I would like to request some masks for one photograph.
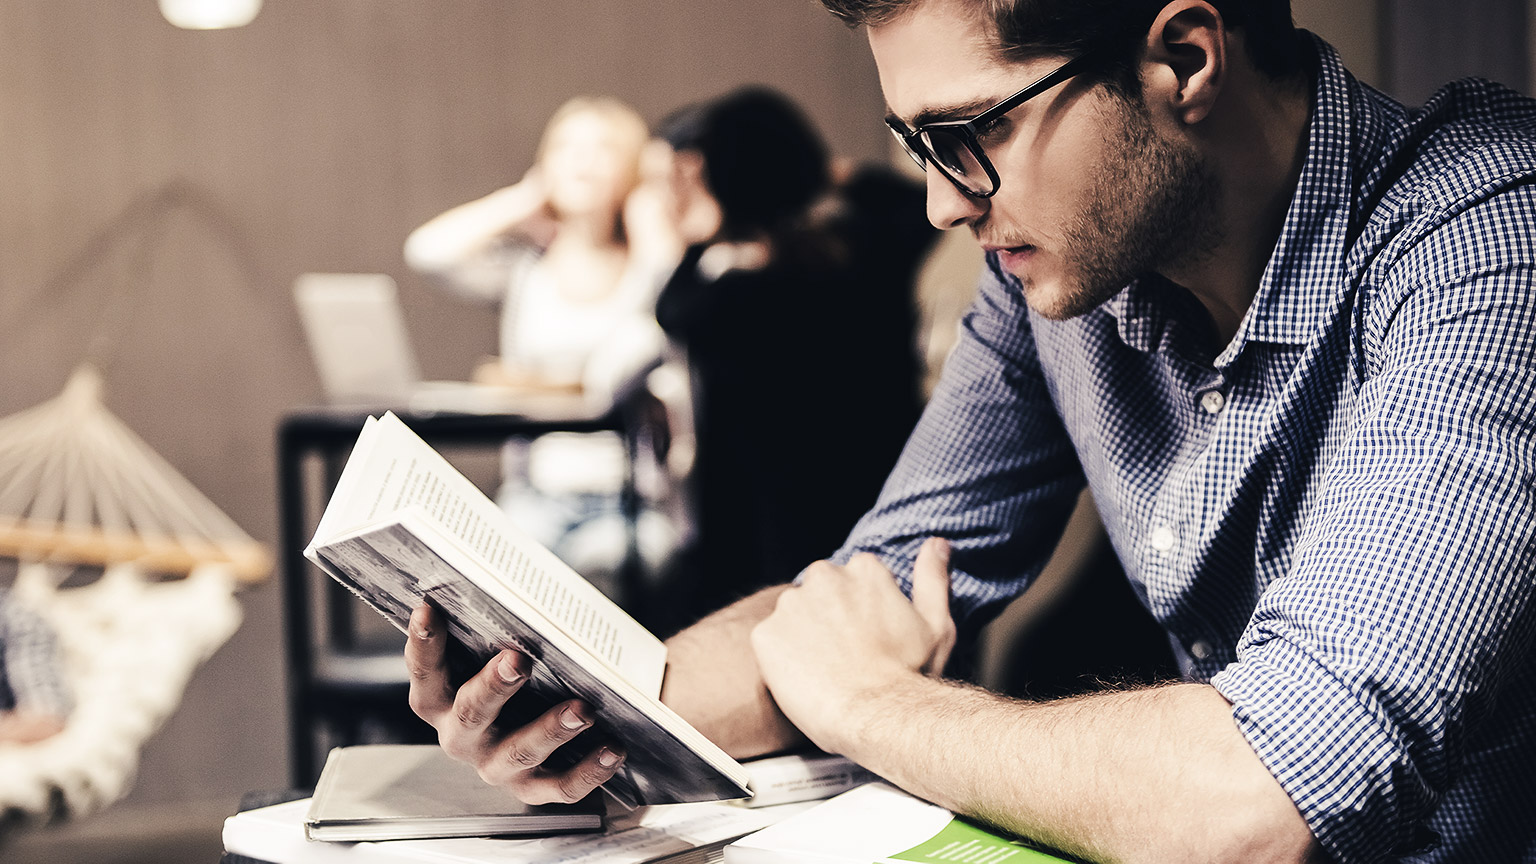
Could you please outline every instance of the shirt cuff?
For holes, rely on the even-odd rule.
[[[1265,641],[1245,647],[1243,658],[1216,675],[1210,683],[1233,705],[1233,718],[1255,753],[1292,799],[1318,842],[1341,864],[1380,861],[1405,833],[1401,815],[1404,794],[1411,800],[1419,796],[1402,785],[1416,783],[1404,750],[1379,710],[1368,706],[1346,683],[1299,646],[1273,634]]]

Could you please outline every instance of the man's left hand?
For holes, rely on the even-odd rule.
[[[915,563],[911,601],[902,593],[890,571],[874,555],[858,554],[845,567],[821,561],[805,570],[799,585],[781,592],[773,613],[753,629],[752,644],[763,679],[782,712],[821,749],[846,755],[856,731],[849,728],[850,710],[860,696],[913,676],[940,675],[955,643],[955,628],[949,612],[949,546],[946,540],[931,537],[922,547]]]

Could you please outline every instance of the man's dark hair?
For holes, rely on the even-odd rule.
[[[1168,0],[961,0],[990,22],[999,55],[1016,61],[1043,54],[1077,55],[1089,50],[1105,50],[1109,57],[1095,76],[1123,95],[1139,95],[1140,89],[1134,66],[1146,31]],[[1256,68],[1274,79],[1293,78],[1301,69],[1301,44],[1292,19],[1289,0],[1207,0],[1220,13],[1227,27],[1243,33],[1248,55]],[[822,0],[824,7],[851,26],[876,26],[890,21],[919,4],[936,0]]]

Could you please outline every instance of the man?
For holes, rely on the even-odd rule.
[[[1011,0],[823,0],[844,18],[866,25],[895,131],[927,166],[929,218],[942,227],[967,224],[989,251],[988,272],[942,383],[877,504],[835,558],[806,569],[797,585],[752,596],[673,639],[667,701],[734,754],[765,752],[806,737],[933,801],[1096,861],[1536,861],[1536,663],[1531,662],[1536,631],[1536,249],[1536,107],[1494,84],[1461,82],[1413,113],[1353,81],[1326,44],[1291,30],[1285,0]],[[1027,585],[1085,478],[1130,579],[1183,658],[1185,683],[1039,704],[1013,701],[938,678],[957,632],[962,645],[989,612]],[[623,752],[606,747],[565,775],[540,768],[544,755],[591,721],[584,705],[562,705],[531,726],[501,735],[488,722],[527,672],[527,660],[509,651],[455,693],[442,674],[442,630],[420,610],[407,648],[416,710],[436,725],[446,748],[521,795],[539,800],[576,796],[606,777]]]

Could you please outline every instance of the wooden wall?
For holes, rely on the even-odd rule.
[[[295,275],[310,270],[388,272],[400,281],[411,333],[429,377],[460,377],[494,345],[494,316],[434,292],[404,271],[399,248],[408,230],[435,213],[521,175],[546,116],[572,94],[610,93],[631,101],[652,121],[679,105],[748,82],[768,82],[799,98],[844,155],[867,158],[886,154],[879,88],[864,44],[807,0],[271,0],[252,26],[222,33],[177,31],[159,17],[154,0],[0,0],[0,416],[56,394],[73,366],[91,354],[105,363],[109,406],[258,539],[275,540],[273,431],[283,410],[317,399],[318,388],[288,291]],[[181,712],[150,746],[133,802],[150,803],[225,796],[286,783],[278,589],[273,583],[244,594],[247,621],[239,634],[197,677]],[[116,219],[110,242],[91,244]]]

